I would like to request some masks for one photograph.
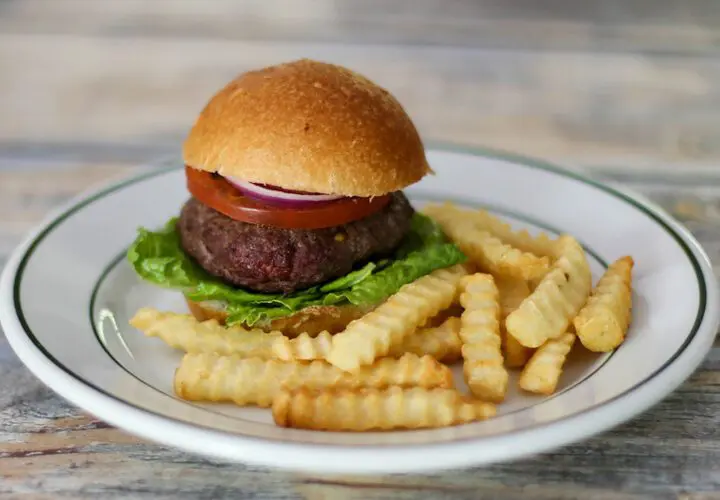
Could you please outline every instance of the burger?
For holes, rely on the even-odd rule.
[[[341,331],[351,321],[367,313],[405,285],[433,271],[461,262],[466,258],[433,221],[415,211],[401,190],[431,173],[419,134],[401,105],[391,94],[361,75],[340,66],[308,60],[301,60],[243,73],[214,95],[199,115],[184,144],[183,158],[189,198],[176,217],[159,230],[140,229],[126,256],[136,272],[145,281],[182,292],[192,314],[199,320],[215,319],[224,324],[278,331],[290,336]]]

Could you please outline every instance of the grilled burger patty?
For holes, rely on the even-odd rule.
[[[392,194],[390,202],[381,210],[365,218],[336,227],[312,230],[279,228],[236,221],[191,198],[183,207],[178,224],[182,247],[206,270],[229,284],[260,292],[281,292],[286,293],[316,285],[347,274],[355,265],[379,256],[387,255],[395,249],[409,229],[414,211],[404,194],[398,191]]]

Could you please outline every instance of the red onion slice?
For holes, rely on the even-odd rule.
[[[250,197],[269,204],[281,205],[289,207],[296,207],[331,202],[343,198],[343,196],[336,195],[314,194],[300,194],[277,190],[272,189],[228,176],[224,178],[240,191]]]

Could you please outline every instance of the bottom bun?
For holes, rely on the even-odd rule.
[[[289,337],[296,337],[302,333],[306,333],[313,337],[323,331],[327,331],[333,334],[343,331],[348,323],[361,317],[371,311],[374,307],[348,305],[339,306],[312,306],[301,310],[289,316],[258,322],[251,327],[269,331],[279,331]],[[190,311],[199,322],[214,319],[224,325],[227,315],[224,304],[217,302],[197,302],[185,299]]]

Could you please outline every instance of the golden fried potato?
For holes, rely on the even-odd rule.
[[[414,333],[407,336],[399,346],[392,346],[389,356],[398,357],[407,352],[421,356],[425,355],[429,355],[443,363],[453,363],[461,358],[461,347],[462,343],[459,336],[461,321],[459,317],[449,317],[439,326],[420,329]]]
[[[457,296],[449,308],[439,312],[436,316],[429,318],[423,327],[437,327],[443,324],[448,319],[452,317],[458,317],[462,314],[463,310],[458,301],[457,303]],[[468,274],[472,273],[471,268],[468,262],[463,264]]]
[[[437,327],[422,328],[404,338],[403,343],[398,345],[393,345],[388,353],[390,357],[399,357],[408,352],[420,356],[429,355],[444,363],[450,363],[458,360],[461,355],[461,342],[458,335],[460,327],[460,319],[456,317],[450,317]],[[279,337],[274,341],[272,349],[275,357],[284,361],[326,359],[332,346],[332,335],[324,332],[313,338],[304,333],[293,339]]]
[[[591,272],[583,248],[572,236],[562,236],[558,241],[559,256],[552,268],[527,299],[523,301],[517,309],[507,316],[505,323],[508,333],[524,346],[535,348],[543,344],[546,340],[556,338],[565,332],[588,298],[592,284]]]
[[[634,263],[632,257],[626,256],[613,263],[602,276],[587,303],[574,320],[575,330],[581,342],[587,349],[597,352],[607,352],[613,350],[623,342],[628,329],[631,318],[632,296],[632,270]]]
[[[561,375],[563,366],[576,338],[575,334],[568,332],[557,338],[546,341],[541,347],[537,349],[525,366],[520,376],[519,385],[525,391],[547,395],[554,393]]]
[[[201,353],[185,355],[175,373],[174,386],[177,396],[187,400],[222,402],[233,402],[238,405],[248,405],[269,406],[276,394],[282,389],[294,390],[299,388],[320,389],[338,387],[355,389],[365,387],[411,386],[448,388],[453,386],[452,374],[449,368],[429,356],[419,357],[409,353],[398,359],[384,357],[371,366],[364,367],[355,374],[349,374],[321,360],[306,362],[288,362]]]
[[[506,243],[488,231],[478,229],[472,221],[454,213],[447,213],[440,207],[428,206],[425,211],[428,215],[437,221],[448,236],[478,267],[482,271],[496,275],[528,280],[541,277],[546,274],[550,266],[550,259],[546,256],[540,257],[534,254],[522,251]]]
[[[402,345],[405,338],[434,316],[451,305],[455,300],[460,279],[468,273],[462,265],[457,265],[450,268],[436,270],[432,273],[404,286],[373,311],[349,324],[345,331],[333,336],[332,347],[327,359],[333,365],[346,371],[355,372],[363,366],[372,364],[377,358],[386,356],[395,345]]]
[[[495,281],[500,295],[501,317],[500,333],[502,341],[503,353],[505,364],[508,368],[522,368],[533,353],[533,349],[526,347],[521,344],[511,335],[509,335],[505,327],[504,319],[511,313],[518,308],[523,301],[530,295],[531,291],[527,281],[509,278],[496,278]]]
[[[462,342],[463,370],[467,384],[473,394],[480,399],[499,403],[504,399],[508,382],[508,373],[504,365],[501,347],[500,328],[500,309],[498,293],[492,276],[485,274],[474,274],[462,279],[461,286],[460,304],[466,309],[461,318],[460,338]]]
[[[470,221],[476,229],[488,232],[505,243],[523,252],[534,254],[538,256],[554,258],[556,254],[556,241],[544,233],[532,237],[527,230],[515,230],[507,223],[483,209],[464,209],[450,203],[440,205],[432,204],[424,208],[423,212],[434,218],[451,218]]]
[[[450,426],[493,417],[496,411],[494,405],[465,398],[453,389],[439,389],[391,387],[383,390],[373,389],[351,390],[336,389],[318,392],[303,389],[296,391],[281,391],[273,401],[272,410],[274,421],[278,426],[331,431],[358,431],[426,428]]]
[[[303,333],[292,339],[286,337],[282,337],[275,340],[272,346],[273,355],[277,359],[285,361],[299,361],[324,360],[329,353],[332,345],[332,335],[327,332],[323,332],[314,337],[312,337],[305,333]]]
[[[524,346],[517,341],[512,335],[508,334],[505,328],[501,326],[502,349],[505,365],[507,368],[518,369],[523,367],[531,357],[535,350]]]
[[[505,318],[512,312],[517,309],[524,300],[530,295],[531,291],[527,281],[520,279],[498,277],[494,277],[494,281],[499,293],[500,311],[501,318]]]
[[[236,354],[245,357],[257,357],[270,360],[273,356],[272,349],[273,341],[283,336],[278,332],[267,333],[258,329],[248,330],[238,326],[224,327],[215,320],[197,321],[192,315],[158,311],[151,308],[141,308],[130,321],[131,325],[149,336],[155,336],[160,338],[171,347],[179,349],[189,353],[200,353],[204,352],[228,355]]]

